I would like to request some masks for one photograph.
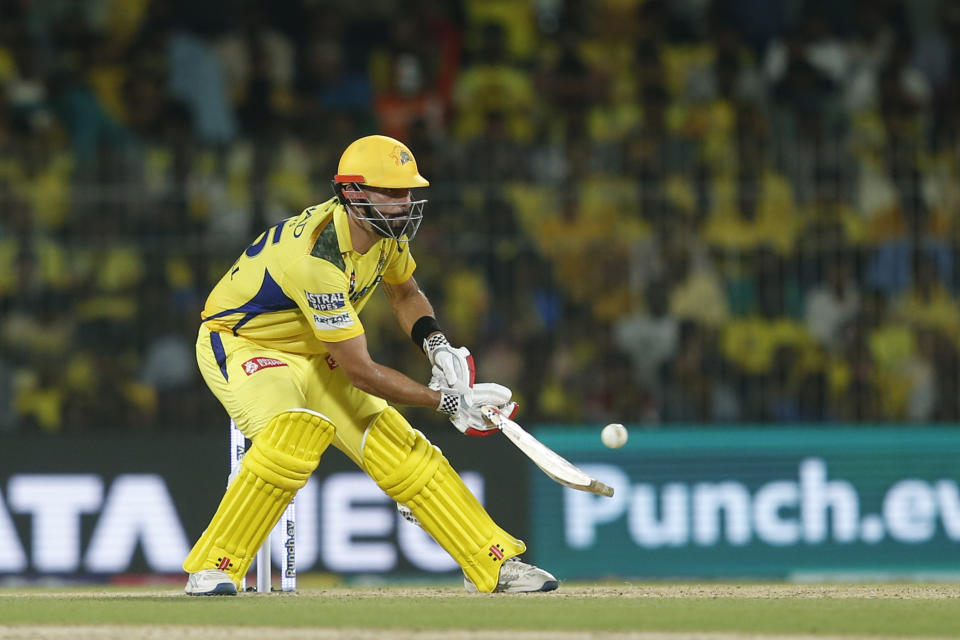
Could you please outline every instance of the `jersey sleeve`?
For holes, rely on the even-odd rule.
[[[339,342],[364,334],[364,329],[356,311],[349,299],[349,280],[346,274],[328,261],[304,255],[288,266],[282,287],[287,295],[295,301],[312,328],[315,336],[323,342]]]
[[[383,274],[383,280],[389,284],[399,284],[407,281],[413,274],[416,268],[416,263],[409,249],[409,243],[407,243],[407,248],[401,252],[396,249],[396,245],[394,244],[393,254],[388,265]]]

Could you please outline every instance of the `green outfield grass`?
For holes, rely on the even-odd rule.
[[[247,594],[231,598],[188,598],[175,589],[27,590],[0,590],[0,629],[17,625],[165,624],[293,627],[411,629],[719,632],[753,634],[859,635],[893,637],[960,637],[960,585],[939,585],[928,591],[916,586],[873,588],[859,586],[849,591],[837,585],[818,592],[818,587],[708,585],[666,586],[625,584],[600,587],[568,586],[553,594],[505,595],[468,595],[453,587],[411,587],[304,589],[298,593],[263,596]]]

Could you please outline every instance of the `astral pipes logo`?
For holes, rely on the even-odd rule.
[[[675,482],[659,486],[646,483],[632,484],[628,475],[614,465],[582,465],[583,470],[616,489],[614,497],[609,499],[574,491],[564,491],[565,537],[570,548],[583,549],[595,545],[598,527],[613,526],[624,518],[631,540],[640,547],[650,549],[688,546],[709,547],[721,544],[741,546],[757,541],[777,548],[801,544],[814,545],[830,542],[875,544],[887,539],[908,545],[929,542],[937,533],[939,524],[949,540],[960,541],[960,491],[954,479],[930,481],[912,478],[900,480],[884,491],[879,513],[861,514],[861,502],[856,486],[845,480],[829,479],[826,461],[813,457],[800,461],[797,479],[777,480],[763,484],[752,493],[746,485],[736,480],[690,484]]]

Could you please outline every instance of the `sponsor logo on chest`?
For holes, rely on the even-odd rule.
[[[345,297],[342,292],[336,293],[315,293],[304,291],[309,306],[313,309],[320,311],[331,311],[345,307]]]
[[[248,376],[262,369],[275,367],[288,366],[285,362],[273,358],[265,357],[255,357],[243,363],[242,367],[244,371]]]

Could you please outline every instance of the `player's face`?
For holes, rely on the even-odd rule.
[[[411,193],[410,189],[401,188],[395,189],[372,187],[363,187],[368,199],[383,216],[387,218],[391,227],[397,232],[401,231],[406,223],[410,211]]]
[[[409,203],[411,199],[410,190],[401,188],[395,189],[372,187],[363,187],[369,201],[376,206],[384,215],[391,216],[402,214],[406,207],[402,206],[405,203]]]

